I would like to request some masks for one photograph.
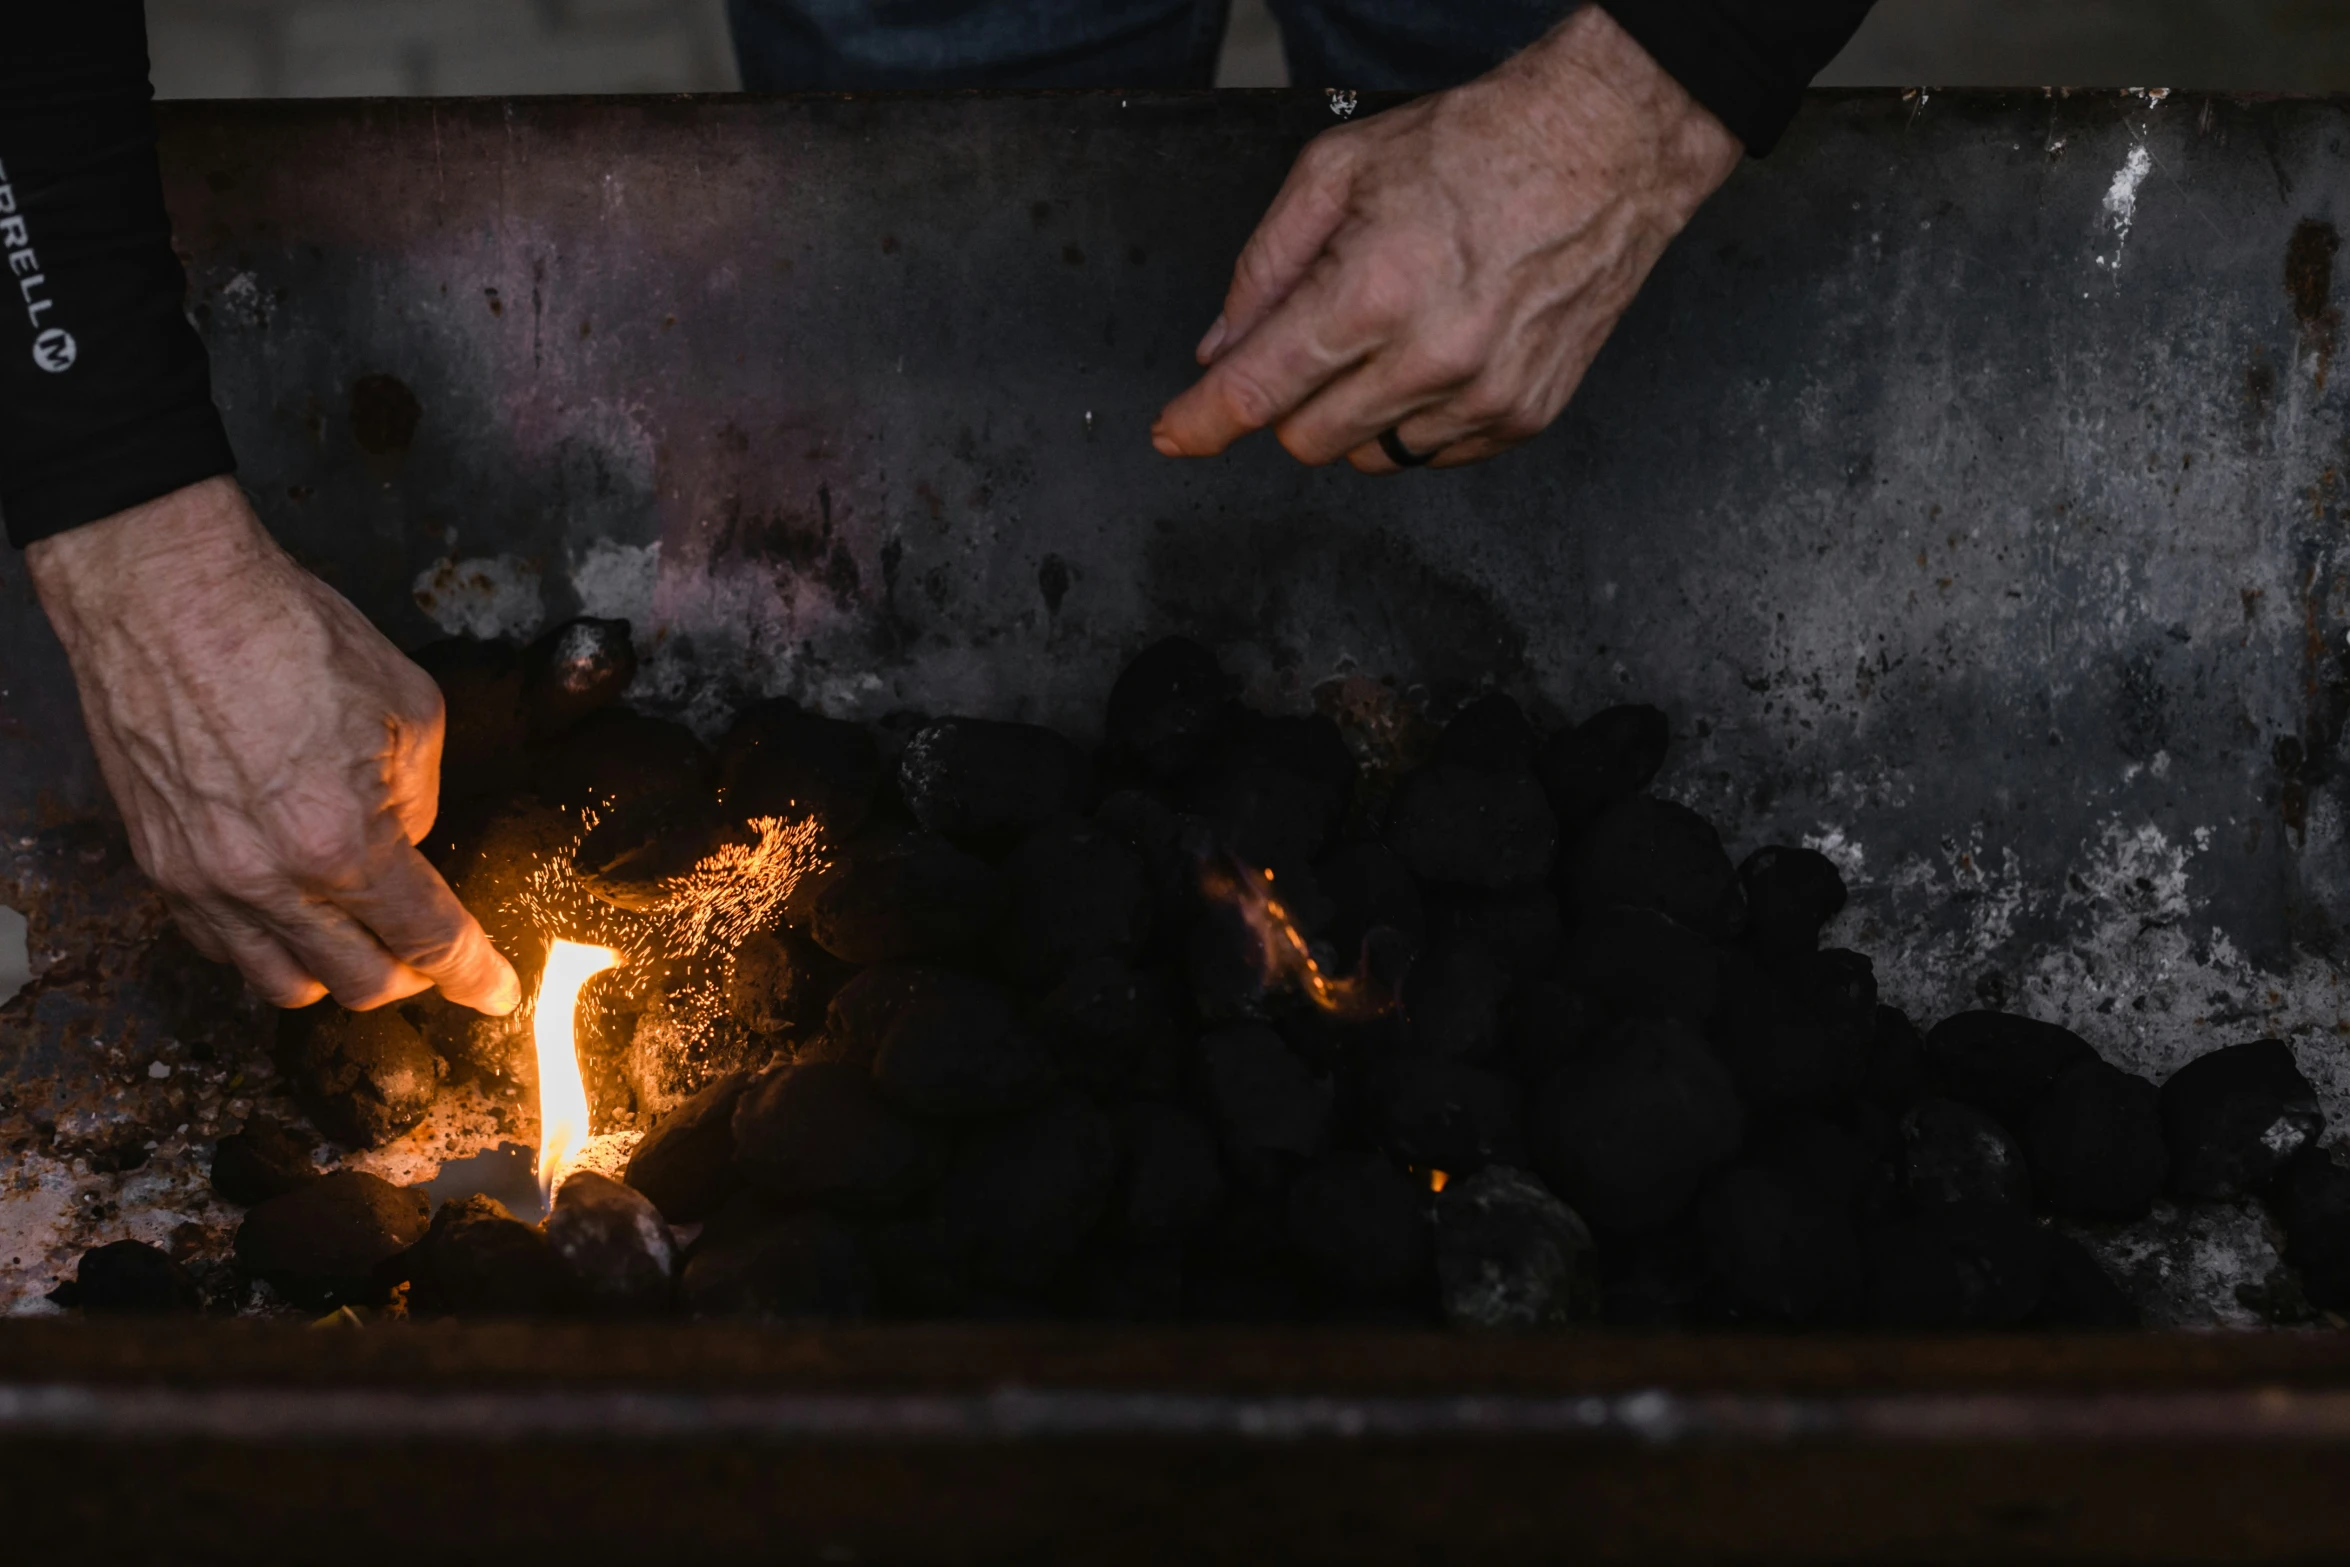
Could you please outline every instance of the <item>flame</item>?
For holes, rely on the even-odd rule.
[[[1202,869],[1203,888],[1208,896],[1231,905],[1260,942],[1262,969],[1269,983],[1292,982],[1317,1008],[1341,1017],[1360,1020],[1383,1015],[1395,1006],[1395,996],[1370,973],[1368,963],[1356,975],[1332,976],[1274,891],[1275,875],[1270,868],[1248,870],[1210,860]]]
[[[1439,1169],[1430,1169],[1428,1173],[1430,1189],[1432,1193],[1440,1193],[1445,1189],[1448,1179],[1447,1173]]]
[[[550,943],[534,1011],[533,1029],[539,1078],[540,1140],[536,1171],[543,1203],[550,1203],[558,1180],[577,1159],[589,1136],[589,1112],[576,1046],[576,1015],[580,991],[589,978],[614,966],[620,961],[611,949],[558,939]]]

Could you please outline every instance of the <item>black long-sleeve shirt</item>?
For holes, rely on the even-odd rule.
[[[10,541],[21,546],[234,469],[234,458],[211,396],[205,348],[182,313],[186,279],[171,247],[155,153],[141,0],[75,0],[17,8],[0,41],[0,509]],[[1870,0],[1599,0],[1618,23],[1758,156],[1767,151],[1791,118],[1803,88],[1857,30]]]

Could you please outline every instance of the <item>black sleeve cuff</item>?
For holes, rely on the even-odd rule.
[[[236,464],[222,421],[210,401],[159,408],[123,426],[85,438],[73,450],[21,470],[14,462],[0,481],[0,515],[4,515],[9,542],[17,548],[150,501],[206,478],[234,473]]]
[[[1742,142],[1751,156],[1766,156],[1790,122],[1811,79],[1840,52],[1867,15],[1872,0],[1598,0],[1605,10],[1651,57]]]

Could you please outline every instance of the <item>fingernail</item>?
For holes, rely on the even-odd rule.
[[[509,970],[494,993],[487,1015],[502,1016],[510,1014],[518,1007],[521,997],[518,978]]]
[[[1228,322],[1221,312],[1215,319],[1195,350],[1195,358],[1203,363],[1210,361],[1223,343],[1228,330]]]
[[[1184,455],[1180,447],[1170,435],[1154,432],[1152,443],[1156,451],[1163,456],[1176,457]]]

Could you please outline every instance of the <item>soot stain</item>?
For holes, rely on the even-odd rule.
[[[1040,565],[1038,572],[1038,584],[1049,614],[1056,616],[1073,580],[1073,572],[1069,564],[1057,555],[1046,555]]]
[[[2342,312],[2330,304],[2335,258],[2341,245],[2337,231],[2330,222],[2305,218],[2296,226],[2285,250],[2284,284],[2301,327],[2304,343],[2317,360],[2316,383],[2323,388],[2338,341]]]
[[[350,386],[349,417],[354,439],[370,470],[380,479],[390,479],[411,452],[422,414],[421,404],[411,389],[396,377],[382,373],[371,373],[360,377]]]

